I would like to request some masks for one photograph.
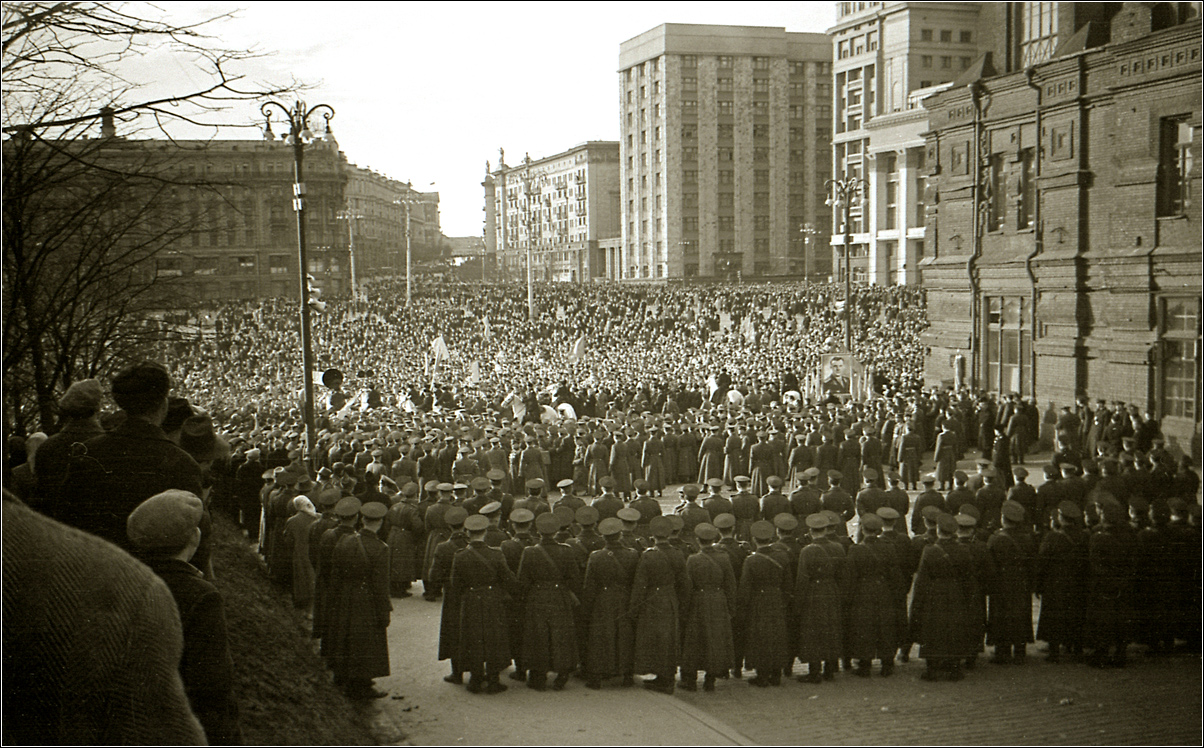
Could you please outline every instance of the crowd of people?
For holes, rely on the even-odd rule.
[[[916,651],[929,664],[924,677],[958,679],[988,645],[996,663],[1023,661],[1034,638],[1048,642],[1050,659],[1082,656],[1094,664],[1120,666],[1134,641],[1154,652],[1200,643],[1199,479],[1191,458],[1170,453],[1153,418],[1134,405],[1085,400],[1041,412],[1032,398],[920,385],[924,299],[914,288],[861,288],[849,305],[862,387],[827,388],[819,375],[820,357],[843,349],[843,321],[831,286],[791,284],[706,287],[541,286],[533,321],[520,286],[469,284],[420,287],[408,308],[400,284],[381,281],[364,298],[333,303],[315,317],[316,441],[310,446],[299,397],[301,358],[294,303],[277,300],[225,306],[214,313],[212,335],[161,351],[173,368],[140,362],[114,378],[109,389],[119,411],[102,414],[103,387],[94,380],[75,383],[60,402],[58,430],[8,443],[6,510],[18,501],[145,558],[176,596],[184,635],[183,687],[211,742],[237,742],[224,636],[190,650],[189,639],[224,627],[209,550],[211,512],[227,513],[254,539],[270,576],[313,618],[313,634],[336,681],[352,698],[381,697],[372,680],[389,673],[386,633],[394,600],[414,594],[443,605],[438,658],[450,661],[449,680],[481,694],[501,692],[503,672],[535,689],[564,689],[575,671],[594,689],[612,678],[666,692],[753,673],[754,686],[777,685],[801,662],[801,678],[823,683],[843,668],[864,677],[876,660],[883,676]],[[1039,489],[1028,484],[1027,457],[1053,449]],[[977,453],[974,475],[958,471],[958,462]],[[681,502],[666,513],[666,493],[674,486]],[[1033,595],[1041,596],[1040,621],[1033,632]]]

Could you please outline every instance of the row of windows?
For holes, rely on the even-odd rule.
[[[688,99],[681,102],[683,116],[697,116],[698,110],[698,100]],[[769,101],[752,101],[752,111],[755,116],[768,116],[770,112]],[[717,104],[717,113],[722,116],[730,116],[734,114],[734,102],[729,100],[719,100]],[[788,110],[788,117],[792,119],[801,119],[805,117],[806,107],[802,105],[789,105]],[[628,112],[628,127],[632,126],[631,114]],[[823,108],[817,107],[817,112]],[[643,119],[641,115],[641,124]]]
[[[943,44],[953,43],[954,39],[954,30],[944,29],[934,32],[934,30],[929,28],[920,28],[920,41],[925,42],[935,42],[939,33],[939,42]],[[973,44],[973,32],[968,30],[960,30],[958,33],[958,43],[963,44]]]
[[[932,69],[934,61],[934,56],[930,55],[921,55],[920,60],[921,64],[920,67],[924,69]],[[953,56],[940,56],[939,60],[941,69],[952,69],[953,65]],[[967,56],[958,57],[959,64],[961,69],[968,69],[972,63],[972,58]]]

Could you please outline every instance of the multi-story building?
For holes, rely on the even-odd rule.
[[[983,5],[983,26],[1002,30],[990,49],[949,88],[924,101],[930,115],[925,166],[930,186],[923,282],[929,291],[926,378],[931,385],[955,380],[954,366],[964,366],[968,383],[990,392],[1013,393],[1066,404],[1078,396],[1137,404],[1158,419],[1171,445],[1199,458],[1201,362],[1201,25],[1198,3],[1002,3]]]
[[[663,24],[621,44],[619,57],[620,139],[622,206],[622,234],[615,261],[607,264],[607,278],[647,280],[791,276],[826,279],[831,271],[828,251],[817,252],[814,237],[829,234],[829,217],[824,205],[824,183],[830,173],[830,88],[831,42],[824,34],[788,33],[784,28]]]
[[[599,243],[619,234],[619,144],[612,141],[588,141],[564,152],[536,160],[527,157],[518,165],[507,165],[502,151],[496,170],[488,170],[483,185],[485,193],[487,273],[500,280],[525,280],[529,258],[534,280],[580,282],[606,276],[611,259],[603,254]]]
[[[922,105],[923,97],[943,88],[973,65],[984,37],[979,27],[980,2],[841,2],[837,4],[837,23],[828,32],[833,38],[833,89],[834,123],[832,169],[837,178],[852,179],[849,227],[843,226],[844,206],[834,206],[831,243],[837,279],[843,279],[846,267],[852,266],[852,281],[878,284],[917,283],[925,245],[925,147],[923,135],[929,121]]]
[[[426,258],[439,247],[441,239],[439,215],[439,193],[414,191],[411,183],[395,180],[368,169],[351,164],[347,166],[346,205],[339,215],[343,219],[351,221],[346,240],[354,243],[353,260],[358,283],[371,277],[406,273],[406,249],[414,256]]]

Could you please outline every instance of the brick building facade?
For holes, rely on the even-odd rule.
[[[1106,4],[1002,3],[988,6],[986,22],[1010,31],[948,89],[927,98],[927,242],[933,251],[921,263],[930,321],[925,377],[930,384],[954,381],[954,368],[964,362],[966,380],[983,390],[1036,397],[1041,402],[1072,403],[1077,395],[1135,403],[1160,420],[1170,443],[1199,457],[1200,427],[1201,205],[1200,201],[1201,27],[1197,3],[1144,3]],[[1024,13],[1052,13],[1052,41],[1039,39],[1045,23]]]

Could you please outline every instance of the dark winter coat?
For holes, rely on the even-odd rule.
[[[735,666],[735,660],[731,614],[735,604],[736,581],[728,553],[714,546],[706,546],[685,561],[692,588],[684,622],[681,655],[681,667],[683,671],[703,670],[709,673],[723,673]]]
[[[575,606],[579,604],[579,594],[581,590],[581,574],[574,552],[566,546],[548,538],[524,550],[520,562],[518,576],[523,602],[522,659],[526,668],[537,673],[545,673],[551,670],[561,673],[571,672],[577,666],[579,654],[576,637]]]
[[[582,596],[583,614],[586,625],[585,673],[593,677],[608,677],[632,672],[634,629],[632,621],[628,614],[631,587],[640,555],[639,551],[621,546],[616,542],[591,553],[586,566]]]
[[[511,592],[516,590],[517,579],[508,566],[502,552],[478,541],[471,543],[454,556],[445,600],[452,600],[459,611],[459,654],[453,660],[466,671],[480,672],[486,668],[493,672],[503,669],[511,663],[510,640],[508,626],[507,605]]]
[[[844,559],[838,558],[828,543],[814,542],[802,548],[799,557],[794,596],[798,622],[797,641],[797,657],[805,662],[835,661],[842,656],[843,639],[841,587]]]
[[[783,553],[772,553],[765,549],[757,549],[745,561],[737,592],[736,613],[737,624],[743,633],[742,649],[746,667],[768,674],[783,668],[791,661],[794,646],[787,628],[787,609],[790,603],[791,593],[789,585],[788,560]]]
[[[659,542],[640,555],[632,585],[629,610],[635,621],[635,636],[633,656],[633,673],[665,675],[677,669],[680,638],[680,611],[688,599],[691,587],[684,557],[666,545]]]
[[[386,676],[390,674],[387,634],[391,611],[389,595],[389,547],[371,531],[362,530],[356,534],[346,534],[338,540],[331,557],[331,586],[327,628],[323,640],[324,651],[328,651],[328,663],[335,676],[350,681]]]

